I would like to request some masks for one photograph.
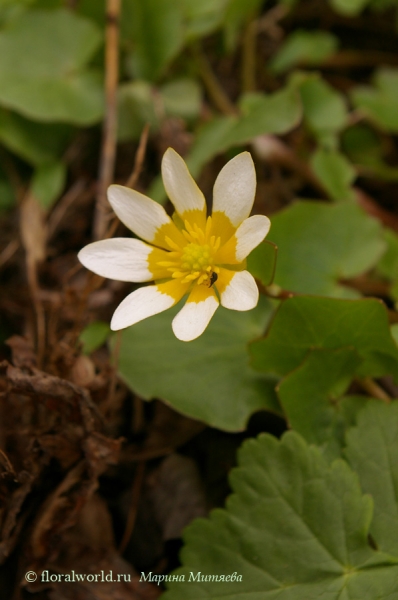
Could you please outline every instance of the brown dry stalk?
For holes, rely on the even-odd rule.
[[[106,195],[107,189],[113,181],[117,139],[117,92],[119,61],[119,21],[121,5],[121,0],[107,0],[106,23],[105,68],[105,94],[106,110],[104,122],[99,174],[98,189],[93,231],[94,239],[102,239],[107,229],[110,210]]]
[[[48,231],[48,238],[54,236],[59,226],[62,222],[66,213],[69,209],[76,201],[81,200],[83,194],[87,194],[91,195],[92,191],[88,187],[86,181],[83,179],[78,179],[66,192],[59,201],[54,208],[48,219],[47,225]]]
[[[372,397],[380,400],[386,403],[390,403],[392,399],[382,387],[375,381],[369,377],[365,377],[365,378],[358,380],[361,387]]]
[[[44,213],[37,199],[29,192],[23,198],[20,208],[20,232],[22,244],[25,250],[26,256],[26,267],[27,277],[30,293],[36,316],[36,340],[38,365],[41,366],[44,356],[46,339],[45,320],[45,316],[40,297],[40,292],[37,269],[39,263],[45,259],[46,253],[47,231],[44,217]]]
[[[145,156],[149,133],[150,126],[147,122],[142,132],[140,137],[139,144],[135,157],[134,167],[132,172],[125,185],[130,188],[134,188],[137,182],[142,169]]]
[[[12,239],[0,253],[0,269],[12,258],[17,251],[19,249],[20,245],[19,241],[15,239]]]

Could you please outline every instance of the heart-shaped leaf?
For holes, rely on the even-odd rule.
[[[249,365],[247,346],[248,342],[262,333],[271,314],[271,304],[262,298],[258,307],[251,311],[241,313],[219,308],[203,335],[190,343],[179,341],[171,331],[171,322],[180,306],[145,320],[123,331],[120,350],[119,363],[120,374],[129,387],[145,399],[160,398],[182,413],[224,430],[242,430],[250,416],[255,410],[265,409],[281,413],[274,389],[275,381],[255,373]]]

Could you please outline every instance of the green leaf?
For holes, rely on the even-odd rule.
[[[199,115],[201,104],[201,93],[200,88],[194,80],[188,79],[182,79],[169,81],[161,88],[156,91],[150,83],[143,81],[137,81],[121,84],[118,89],[118,141],[126,141],[139,139],[145,124],[150,124],[152,134],[159,128],[163,114],[177,116],[186,119],[193,119]]]
[[[196,135],[187,160],[189,168],[194,177],[198,176],[205,164],[222,151],[224,145],[224,141],[236,124],[237,120],[233,117],[218,117],[201,126]]]
[[[7,26],[13,20],[18,18],[22,15],[24,11],[28,9],[30,4],[32,4],[33,0],[1,0],[0,5],[0,27],[1,29]]]
[[[283,376],[299,366],[311,350],[324,348],[328,349],[351,348],[356,350],[362,361],[356,372],[357,376],[362,377],[366,376],[377,377],[388,374],[396,374],[398,365],[398,349],[390,334],[387,312],[382,302],[376,299],[348,300],[298,296],[284,300],[271,323],[268,333],[265,338],[251,344],[252,364],[259,371]]]
[[[243,429],[249,417],[254,411],[262,409],[280,412],[274,390],[274,381],[257,375],[248,365],[247,342],[261,334],[270,316],[271,305],[262,298],[258,307],[252,311],[240,313],[219,308],[204,334],[196,340],[187,343],[177,340],[170,329],[172,319],[181,306],[155,316],[123,331],[120,351],[119,366],[120,374],[129,387],[145,399],[159,398],[170,404],[175,410],[220,429],[234,431]]]
[[[396,301],[398,300],[398,237],[396,233],[389,229],[384,229],[384,238],[387,245],[387,249],[377,266],[377,272],[391,283],[388,293],[390,297]]]
[[[269,66],[276,73],[281,73],[297,65],[304,64],[315,65],[320,64],[336,52],[339,44],[338,38],[329,32],[323,31],[316,31],[296,30],[286,38],[274,57],[272,59]]]
[[[389,165],[385,162],[384,155],[386,147],[381,135],[377,134],[374,129],[363,123],[352,127],[343,133],[342,140],[342,146],[351,161],[356,164],[356,168],[361,176],[374,179],[380,179],[383,181],[394,182],[398,182],[398,167]]]
[[[316,175],[328,193],[331,199],[338,201],[352,200],[354,196],[351,186],[356,177],[356,172],[354,168],[345,156],[336,150],[330,150],[319,148],[311,158],[311,165]]]
[[[48,9],[61,8],[63,4],[65,4],[64,0],[0,0],[0,29],[7,26],[13,20],[18,18],[27,10],[31,7],[42,9]]]
[[[351,93],[351,98],[355,107],[359,109],[370,119],[382,128],[394,133],[398,133],[398,114],[396,109],[398,101],[398,69],[384,67],[379,69],[373,77],[373,87],[365,86],[359,86],[353,89]]]
[[[241,99],[240,105],[243,113],[241,117],[227,117],[217,122],[216,132],[213,136],[213,143],[209,145],[209,128],[213,125],[209,123],[205,131],[197,137],[188,160],[189,167],[200,168],[215,155],[234,147],[250,142],[253,138],[263,134],[282,134],[287,132],[297,125],[301,117],[302,110],[299,95],[295,88],[287,86],[282,90],[269,95],[261,94],[248,94]],[[206,144],[207,152],[203,150]],[[197,158],[199,154],[201,161]]]
[[[393,231],[389,229],[385,229],[383,232],[383,236],[387,246],[386,252],[383,255],[377,266],[377,271],[384,277],[391,281],[395,281],[398,280],[398,235]]]
[[[303,107],[305,122],[322,144],[329,145],[333,140],[332,136],[342,130],[347,124],[348,113],[346,103],[344,97],[340,94],[325,81],[317,76],[307,76],[299,86]]]
[[[385,405],[380,402],[368,405],[358,416],[357,426],[349,431],[347,435],[347,441],[346,456],[349,463],[358,473],[362,489],[373,497],[375,506],[374,515],[371,525],[371,533],[377,545],[382,551],[398,555],[398,402],[394,402],[390,405]]]
[[[38,123],[27,119],[15,113],[0,108],[0,140],[9,150],[32,165],[37,166],[50,162],[59,157],[65,149],[71,137],[72,131],[71,126],[64,124],[56,124]]]
[[[283,89],[271,95],[260,94],[249,94],[243,97],[241,103],[243,115],[238,117],[219,117],[208,123],[199,131],[186,161],[193,177],[197,177],[205,164],[218,154],[232,148],[248,143],[257,136],[263,134],[282,134],[287,132],[297,125],[301,117],[302,109],[299,94],[296,87],[288,85]],[[165,191],[159,178],[149,191],[149,196],[160,203],[165,203]]]
[[[210,123],[198,134],[187,161],[195,176],[206,163],[217,154],[237,146],[248,143],[255,137],[262,134],[282,134],[287,132],[297,125],[301,117],[301,104],[298,92],[291,86],[287,86],[282,90],[270,95],[260,94],[248,94],[241,99],[242,117],[224,117]]]
[[[390,165],[385,162],[384,157],[385,144],[383,142],[382,137],[375,132],[368,124],[361,123],[351,127],[343,133],[342,140],[342,146],[352,162],[356,163],[358,171],[362,177],[366,177],[394,182],[398,182],[398,168]]]
[[[187,79],[172,80],[165,84],[160,91],[166,113],[170,115],[180,117],[184,119],[192,119],[198,117],[201,109],[201,87],[194,79]]]
[[[243,3],[242,0],[229,0],[226,11],[224,23],[225,43],[228,50],[232,51],[237,43],[240,31],[245,24],[256,15],[257,12],[261,7],[263,0],[245,0]]]
[[[356,351],[351,348],[340,348],[336,350],[322,349],[310,351],[304,362],[284,378],[277,388],[279,398],[290,427],[302,435],[308,443],[312,443],[318,445],[329,459],[339,457],[344,440],[344,432],[346,421],[344,410],[339,401],[349,385],[361,361]],[[364,406],[367,399],[363,396],[362,405]]]
[[[153,91],[151,85],[143,81],[135,81],[119,85],[118,91],[118,140],[122,142],[139,139],[145,124],[148,123],[151,127],[151,131],[156,131],[159,126],[159,118],[156,112]]]
[[[342,147],[352,161],[361,164],[371,164],[382,159],[383,151],[381,137],[368,124],[362,123],[358,123],[348,128],[342,135]]]
[[[385,249],[382,226],[357,206],[351,203],[329,204],[318,202],[301,202],[295,203],[273,217],[269,238],[278,245],[278,259],[275,277],[275,283],[285,289],[302,294],[317,294],[336,297],[358,297],[353,289],[340,285],[339,280],[353,278],[367,271],[375,265]]]
[[[266,240],[254,249],[247,258],[247,270],[266,287],[271,284],[274,278],[276,266],[278,249],[276,245]]]
[[[101,80],[98,74],[84,68],[100,45],[101,37],[99,30],[93,23],[64,9],[48,10],[38,10],[27,11],[0,33],[0,103],[30,118],[43,121],[61,121],[83,125],[91,124],[99,121],[103,113],[103,96]]]
[[[240,104],[243,113],[241,118],[237,119],[236,123],[226,135],[221,146],[221,151],[233,146],[247,143],[256,136],[264,134],[282,134],[287,132],[297,125],[301,118],[302,114],[302,109],[299,95],[296,89],[292,86],[287,86],[279,91],[269,95],[258,93],[254,93],[248,94],[242,97]]]
[[[395,324],[393,324],[390,329],[391,333],[392,336],[394,340],[398,347],[398,323]]]
[[[348,17],[357,15],[363,10],[370,0],[329,0],[332,7],[335,11]]]
[[[105,344],[111,333],[111,331],[108,323],[100,321],[95,322],[91,323],[81,332],[79,339],[82,344],[82,350],[83,354],[89,355],[90,354],[100,347]]]
[[[31,190],[34,196],[45,210],[48,210],[61,194],[65,184],[67,172],[66,165],[59,161],[57,162],[47,163],[37,168],[34,174],[31,185]]]
[[[370,0],[369,4],[370,6],[374,11],[378,11],[378,12],[390,9],[391,7],[396,8],[397,6],[397,0]]]
[[[356,475],[343,460],[337,460],[330,467],[315,447],[307,446],[297,433],[289,432],[279,441],[266,434],[245,442],[239,453],[238,468],[233,470],[230,478],[233,494],[228,500],[226,509],[213,511],[209,519],[196,520],[184,531],[185,544],[181,554],[183,566],[174,573],[179,576],[185,575],[185,582],[179,581],[168,584],[169,590],[162,598],[166,600],[188,600],[193,599],[236,600],[245,598],[255,600],[360,600],[391,599],[396,598],[397,560],[370,549],[367,537],[369,525],[372,515],[372,499],[363,495]],[[190,574],[204,576],[215,574],[231,575],[235,573],[241,577],[240,581],[193,581]]]
[[[180,0],[184,17],[184,27],[186,40],[190,41],[209,34],[221,26],[224,20],[226,7],[229,5],[229,0],[203,0],[200,2],[192,2],[192,0]]]
[[[118,89],[118,140],[123,141],[139,139],[145,124],[149,124],[153,133],[158,129],[163,115],[177,116],[188,120],[198,117],[201,106],[201,89],[195,80],[185,78],[177,80],[171,80],[159,89],[154,89],[152,85],[144,81],[137,81],[121,84]]]
[[[180,4],[174,0],[135,0],[130,4],[131,14],[131,24],[133,32],[134,51],[132,55],[133,68],[136,77],[152,81],[157,79],[181,49],[184,41],[183,16]]]

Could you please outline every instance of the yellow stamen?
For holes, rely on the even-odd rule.
[[[169,247],[174,249],[175,250],[180,251],[180,248],[177,243],[174,242],[170,237],[166,236],[165,235],[165,240]]]
[[[162,268],[170,273],[170,277],[174,280],[179,280],[181,284],[204,285],[208,287],[217,281],[213,278],[213,274],[218,274],[221,270],[214,262],[216,253],[221,244],[221,239],[219,236],[212,234],[213,228],[213,222],[211,217],[208,217],[203,228],[196,222],[185,220],[184,225],[184,229],[181,230],[182,236],[178,243],[166,235],[165,240],[171,251],[166,251],[168,260],[159,260],[156,264],[156,268]],[[163,256],[158,258],[165,258],[164,253]]]
[[[160,261],[157,263],[159,266],[166,267],[174,267],[178,265],[178,262],[176,261]]]

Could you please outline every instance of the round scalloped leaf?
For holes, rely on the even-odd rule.
[[[359,86],[353,89],[351,93],[351,98],[355,107],[359,109],[373,121],[384,129],[395,133],[398,132],[398,116],[397,112],[398,92],[398,69],[388,68],[385,67],[378,70],[373,78],[373,87],[367,86]]]
[[[263,409],[281,413],[274,389],[275,381],[261,376],[250,368],[247,347],[248,342],[262,334],[271,314],[271,304],[261,297],[258,307],[249,312],[236,312],[220,307],[202,336],[188,343],[178,340],[172,332],[171,322],[181,305],[145,320],[123,331],[119,359],[119,373],[132,390],[147,400],[158,398],[164,400],[179,412],[218,428],[232,431],[243,430],[251,413]]]
[[[345,98],[323,79],[315,75],[305,77],[299,85],[299,88],[303,104],[304,118],[305,122],[314,133],[321,141],[328,138],[332,133],[337,133],[346,126],[348,118],[348,113]]]
[[[128,6],[133,38],[134,50],[131,55],[131,63],[136,77],[151,81],[157,79],[181,49],[184,42],[184,27],[182,6],[174,0],[133,0]]]
[[[356,172],[354,168],[347,158],[340,152],[330,149],[320,148],[311,156],[311,165],[315,173],[328,193],[331,199],[338,201],[345,201],[354,199],[354,193],[351,186],[356,177]]]
[[[353,278],[363,273],[375,265],[385,249],[382,228],[376,220],[368,216],[356,205],[345,203],[333,205],[319,202],[297,202],[273,217],[269,239],[278,245],[278,255],[275,282],[284,289],[298,293],[342,297],[359,297],[354,289],[340,285],[339,280]]]
[[[0,141],[11,151],[32,165],[37,166],[51,162],[62,155],[70,139],[73,129],[71,125],[58,123],[41,123],[29,120],[16,113],[12,112],[7,109],[0,108]]]
[[[270,63],[270,68],[276,73],[281,73],[297,65],[304,64],[315,65],[320,64],[332,55],[337,49],[339,42],[337,37],[330,33],[325,31],[309,31],[297,29],[286,38],[276,54],[272,59]]]
[[[382,551],[398,555],[398,409],[398,402],[393,402],[390,406],[380,402],[371,404],[358,415],[357,426],[348,431],[347,440],[346,456],[351,466],[355,469],[359,476],[362,488],[365,492],[371,494],[375,503],[375,509],[371,527],[371,533],[378,546]]]
[[[336,350],[325,349],[311,350],[301,365],[286,376],[278,386],[277,390],[280,401],[290,427],[302,435],[308,443],[313,443],[319,446],[326,457],[335,458],[340,455],[344,439],[344,432],[347,421],[345,411],[347,402],[342,406],[340,399],[350,383],[361,360],[355,350],[351,348],[341,348]],[[363,397],[361,406],[365,405],[366,397]]]
[[[247,270],[265,286],[269,286],[272,282],[274,278],[277,260],[277,255],[278,249],[276,245],[266,239],[254,249],[247,258]]]
[[[239,453],[239,466],[231,473],[231,485],[235,493],[228,499],[226,510],[214,510],[208,520],[200,519],[192,523],[185,531],[184,539],[186,544],[181,553],[183,566],[173,574],[181,580],[168,584],[170,590],[163,596],[164,600],[187,600],[210,599],[236,600],[243,598],[258,600],[372,600],[376,598],[392,600],[398,574],[398,559],[392,559],[370,548],[367,535],[372,513],[372,499],[368,496],[363,496],[356,475],[343,460],[336,460],[330,468],[317,449],[306,444],[298,434],[289,432],[279,441],[268,435],[261,435],[258,439],[245,442]],[[241,580],[229,581],[224,578],[235,573]],[[211,575],[223,576],[217,581],[208,580]]]
[[[60,121],[82,125],[96,123],[103,115],[103,94],[101,80],[98,74],[86,69],[86,65],[101,44],[101,35],[94,23],[65,9],[55,10],[30,10],[14,21],[5,29],[0,32],[0,104],[16,111],[29,118],[47,122]]]
[[[389,374],[396,374],[398,369],[398,348],[391,336],[386,309],[381,301],[374,299],[350,300],[297,296],[286,300],[281,304],[270,325],[266,338],[252,343],[250,348],[254,367],[263,373],[273,373],[283,376],[299,366],[307,356],[310,350],[325,348],[331,349],[348,348],[355,349],[362,361],[355,372],[357,376],[368,376],[377,377]]]

